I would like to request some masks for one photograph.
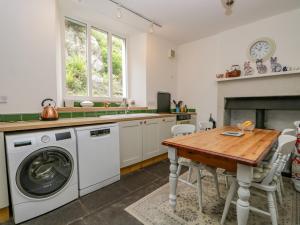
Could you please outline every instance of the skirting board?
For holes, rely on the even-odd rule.
[[[164,154],[154,157],[138,163],[122,168],[121,169],[121,175],[125,175],[126,174],[131,173],[140,169],[151,165],[166,159],[168,158],[167,153],[164,153]]]

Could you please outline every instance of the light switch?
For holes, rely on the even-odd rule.
[[[0,103],[7,103],[8,99],[8,97],[6,96],[0,96]]]

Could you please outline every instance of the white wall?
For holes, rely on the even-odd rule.
[[[177,73],[178,79],[178,98],[184,101],[188,107],[195,108],[198,113],[198,121],[204,120],[208,120],[210,112],[215,118],[217,114],[217,84],[213,78],[216,71],[217,49],[217,36],[206,38],[198,41],[186,44],[179,47],[178,56],[178,69]]]
[[[147,106],[151,108],[157,108],[157,91],[171,92],[172,98],[176,99],[177,94],[176,64],[177,66],[176,58],[172,59],[168,58],[168,51],[172,49],[176,50],[176,45],[164,39],[159,37],[154,34],[143,33],[129,37],[128,59],[129,71],[128,78],[129,98],[136,100],[136,105],[141,106]]]
[[[128,39],[128,89],[129,87],[128,93],[128,97],[135,100],[136,105],[141,106],[146,106],[147,104],[147,47],[147,34],[145,33],[132,36]]]
[[[170,49],[177,49],[175,44],[171,42],[159,37],[154,34],[148,34],[147,59],[147,105],[152,108],[157,108],[157,92],[160,91],[166,92],[170,92],[173,99],[177,99],[177,86],[176,88],[177,80],[176,76],[177,62],[176,57],[172,59],[168,58],[168,53]]]
[[[218,89],[217,82],[215,82],[215,73],[223,73],[233,64],[239,64],[242,66],[247,59],[246,51],[249,45],[256,39],[262,37],[269,37],[275,40],[277,47],[276,55],[280,63],[287,64],[291,66],[300,66],[300,29],[298,28],[300,19],[300,9],[272,17],[220,33],[214,36],[206,38],[179,46],[178,75],[178,97],[187,102],[188,105],[196,107],[198,114],[198,119],[207,119],[211,111],[216,118],[217,102],[216,98]],[[236,92],[243,91],[242,87]],[[269,67],[269,61],[265,64]],[[256,65],[252,64],[253,68]]]
[[[4,104],[0,104],[0,113],[31,112],[39,112],[41,109],[40,104],[43,98],[50,97],[56,99],[57,95],[56,75],[55,16],[55,1],[51,0],[45,0],[41,1],[33,0],[22,1],[18,0],[12,0],[8,1],[0,1],[0,25],[1,29],[0,56],[0,96],[8,96],[8,103]]]

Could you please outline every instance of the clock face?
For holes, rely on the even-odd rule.
[[[256,61],[258,59],[263,59],[264,61],[270,58],[274,54],[275,50],[275,43],[270,39],[264,38],[260,38],[262,39],[257,40],[251,45],[250,46],[248,52],[249,57],[252,61]]]

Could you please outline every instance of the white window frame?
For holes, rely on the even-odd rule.
[[[88,100],[98,102],[102,101],[106,101],[117,102],[122,101],[123,98],[127,98],[128,94],[128,65],[127,61],[128,57],[127,38],[115,32],[106,29],[102,29],[97,26],[91,24],[91,23],[65,16],[61,18],[63,19],[61,32],[62,41],[61,39],[62,47],[62,88],[63,100],[70,100],[79,101]],[[66,76],[66,72],[65,53],[66,49],[65,40],[65,21],[67,20],[80,25],[86,25],[87,43],[87,73],[88,79],[88,96],[73,96],[67,95]],[[107,33],[108,41],[108,58],[109,88],[109,97],[98,97],[92,96],[92,86],[91,63],[91,29],[99,30],[99,31]],[[112,36],[123,39],[124,41],[124,47],[123,56],[124,58],[122,68],[123,69],[122,73],[123,77],[122,79],[123,97],[112,97]]]

